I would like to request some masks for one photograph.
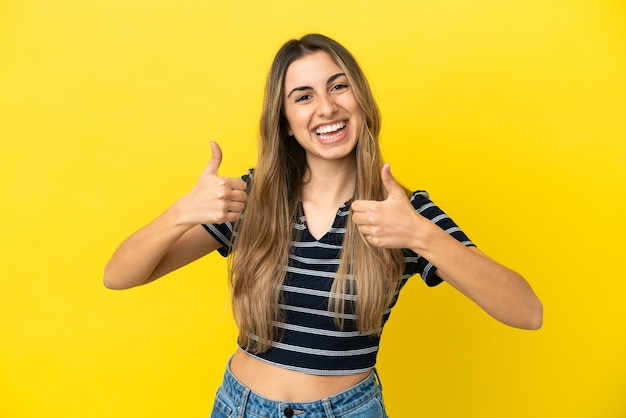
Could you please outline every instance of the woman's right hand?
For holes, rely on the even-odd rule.
[[[219,177],[218,170],[222,160],[222,151],[217,143],[211,141],[212,156],[193,189],[175,204],[180,212],[181,222],[190,225],[220,223],[237,221],[243,209],[247,196],[246,190],[247,186],[246,182],[240,178]]]

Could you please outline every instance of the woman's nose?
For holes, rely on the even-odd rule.
[[[327,94],[319,96],[318,109],[318,115],[322,117],[329,117],[333,115],[337,109],[337,107],[333,99],[330,95]]]

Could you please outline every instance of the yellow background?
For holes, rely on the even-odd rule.
[[[313,31],[325,33],[345,44],[361,62],[377,95],[384,119],[382,148],[397,177],[412,189],[424,188],[466,231],[483,250],[526,276],[545,303],[545,326],[538,332],[519,331],[499,324],[446,285],[428,290],[419,279],[409,282],[385,332],[378,364],[391,417],[626,417],[626,325],[624,255],[626,196],[626,7],[621,0],[470,1],[464,0],[387,2],[310,0],[253,1],[3,0],[0,7],[0,417],[207,417],[227,359],[235,347],[235,331],[229,311],[224,260],[215,254],[156,283],[126,292],[107,291],[101,284],[102,268],[119,241],[154,217],[192,186],[210,156],[209,140],[219,141],[225,154],[221,174],[238,176],[255,163],[257,125],[264,79],[273,54],[285,40]]]

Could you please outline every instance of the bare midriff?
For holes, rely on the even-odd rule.
[[[362,381],[370,375],[370,371],[344,376],[325,376],[313,375],[286,369],[269,364],[251,356],[239,349],[233,356],[230,367],[233,375],[243,384],[259,395],[270,399],[288,402],[306,402],[325,398],[348,389]]]

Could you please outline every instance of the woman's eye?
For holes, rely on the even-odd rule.
[[[333,86],[331,90],[337,91],[338,90],[342,90],[348,88],[348,85],[343,83],[339,83],[334,85]]]
[[[305,94],[297,97],[295,101],[296,102],[306,101],[306,100],[310,99],[310,95],[306,94]]]

